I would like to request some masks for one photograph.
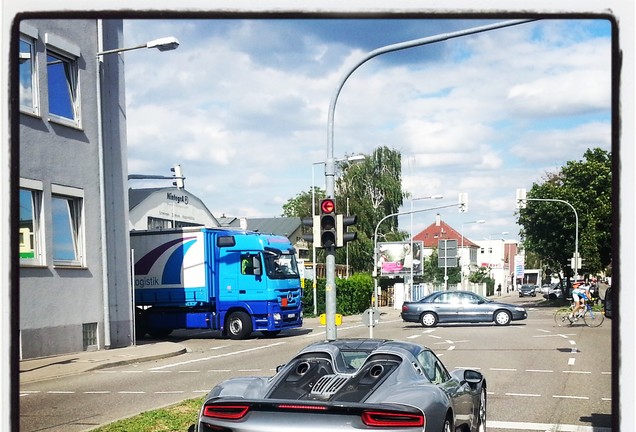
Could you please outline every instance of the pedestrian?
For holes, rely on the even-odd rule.
[[[502,283],[498,284],[497,290],[498,296],[501,296],[502,287],[501,284]]]

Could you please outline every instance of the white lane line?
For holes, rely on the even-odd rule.
[[[119,391],[118,394],[144,394],[147,392],[141,391]]]
[[[182,394],[186,392],[182,391],[158,391],[154,393],[157,394]]]
[[[571,366],[575,364],[575,358],[569,358],[568,362],[568,366],[569,365]]]
[[[526,372],[530,372],[547,373],[552,373],[555,371],[551,370],[543,370],[531,369],[527,369]]]
[[[151,370],[148,372],[155,373],[172,373],[172,371],[162,370]]]
[[[231,370],[227,369],[212,369],[207,371],[207,372],[216,373],[227,373],[232,372]]]
[[[518,370],[514,368],[490,368],[491,371],[506,371],[515,372]]]
[[[286,344],[286,342],[279,342],[271,344],[258,347],[221,354],[217,355],[180,362],[175,363],[156,367],[149,369],[151,371],[159,370],[188,364],[220,358],[246,353],[269,348],[281,345]]]
[[[125,371],[121,371],[121,373],[128,374],[144,373],[143,372],[145,371],[137,370],[123,370]]]
[[[447,349],[450,351],[455,349],[455,346],[451,346]]]
[[[430,337],[438,339],[442,339],[442,337],[440,336],[429,334]]]
[[[85,391],[84,394],[109,394],[112,392],[108,391]]]
[[[190,370],[182,370],[178,371],[178,373],[200,373],[200,371]]]
[[[510,396],[529,397],[541,397],[541,395],[539,394],[531,394],[513,393],[505,393],[506,396]]]
[[[589,400],[589,397],[578,396],[564,395],[552,395],[553,398],[567,399],[584,400]]]
[[[238,372],[262,372],[262,369],[239,369]]]
[[[418,338],[422,335],[419,334],[415,334],[417,335],[412,335],[407,337],[407,339],[413,339]]]
[[[76,392],[72,391],[48,391],[45,393],[50,394],[73,394]]]
[[[569,343],[572,345],[576,345],[576,341],[572,340],[569,340]]]
[[[563,371],[563,373],[570,374],[590,374],[593,372],[589,371]]]
[[[23,390],[25,391],[20,391],[20,393],[25,394],[37,394],[41,392],[39,391],[33,391]]]
[[[487,429],[492,429],[519,430],[526,431],[539,431],[546,432],[544,431],[557,432],[612,432],[612,428],[606,428],[593,426],[573,425],[551,424],[520,422],[494,421],[488,420],[486,423]]]

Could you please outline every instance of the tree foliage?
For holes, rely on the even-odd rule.
[[[574,207],[578,216],[578,251],[583,260],[579,274],[597,274],[607,270],[611,263],[612,190],[611,153],[597,148],[586,150],[582,161],[570,161],[557,172],[546,174],[541,183],[534,183],[527,195],[527,206],[519,210],[517,222],[522,228],[520,233],[525,250],[542,257],[543,267],[554,272],[562,272],[567,276],[574,275],[569,261],[575,250],[576,217],[571,207],[562,202],[544,201],[532,201],[532,199],[556,199],[565,201]]]

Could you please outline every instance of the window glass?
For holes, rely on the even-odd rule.
[[[440,384],[450,379],[450,375],[446,369],[436,356],[430,350],[423,350],[417,357],[418,360],[426,377],[433,383]]]
[[[78,116],[77,97],[78,87],[77,83],[78,79],[77,62],[56,53],[49,51],[47,54],[47,67],[49,114],[60,118],[72,120],[77,125],[79,120]]]
[[[81,199],[77,198],[57,196],[52,196],[52,203],[53,235],[53,258],[55,262],[60,263],[76,265],[81,265],[81,249],[80,247],[82,239],[81,226]]]
[[[38,264],[40,259],[39,248],[39,212],[40,206],[41,192],[27,189],[20,189],[19,200],[19,254],[21,262],[26,263],[32,262]]]
[[[19,54],[20,102],[21,109],[33,113],[37,113],[37,101],[35,88],[37,90],[35,70],[35,55],[34,42],[32,38],[21,37],[20,41]]]

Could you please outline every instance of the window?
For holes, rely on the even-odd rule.
[[[19,254],[21,264],[42,264],[41,241],[41,230],[40,226],[41,216],[40,217],[42,195],[41,190],[28,189],[20,187],[19,196]],[[30,186],[39,186],[35,182],[31,182]],[[21,185],[24,183],[29,181],[21,181]]]
[[[20,87],[19,91],[20,105],[20,109],[24,112],[35,114],[39,114],[37,91],[38,90],[35,56],[35,40],[31,37],[21,34],[19,44],[19,71]]]
[[[83,229],[83,197],[77,196],[67,196],[56,194],[56,190],[75,190],[72,188],[52,185],[53,192],[52,199],[52,223],[53,245],[53,258],[54,264],[59,265],[82,266],[84,261],[83,252],[83,244],[84,238]]]
[[[47,33],[45,35],[47,67],[48,98],[49,108],[49,119],[72,126],[80,127],[79,84],[79,73],[78,62],[80,51],[78,47],[55,35]]]
[[[423,350],[417,357],[418,360],[422,367],[423,372],[430,381],[435,384],[440,384],[449,380],[451,376],[443,365],[435,355],[435,354],[428,350]]]

